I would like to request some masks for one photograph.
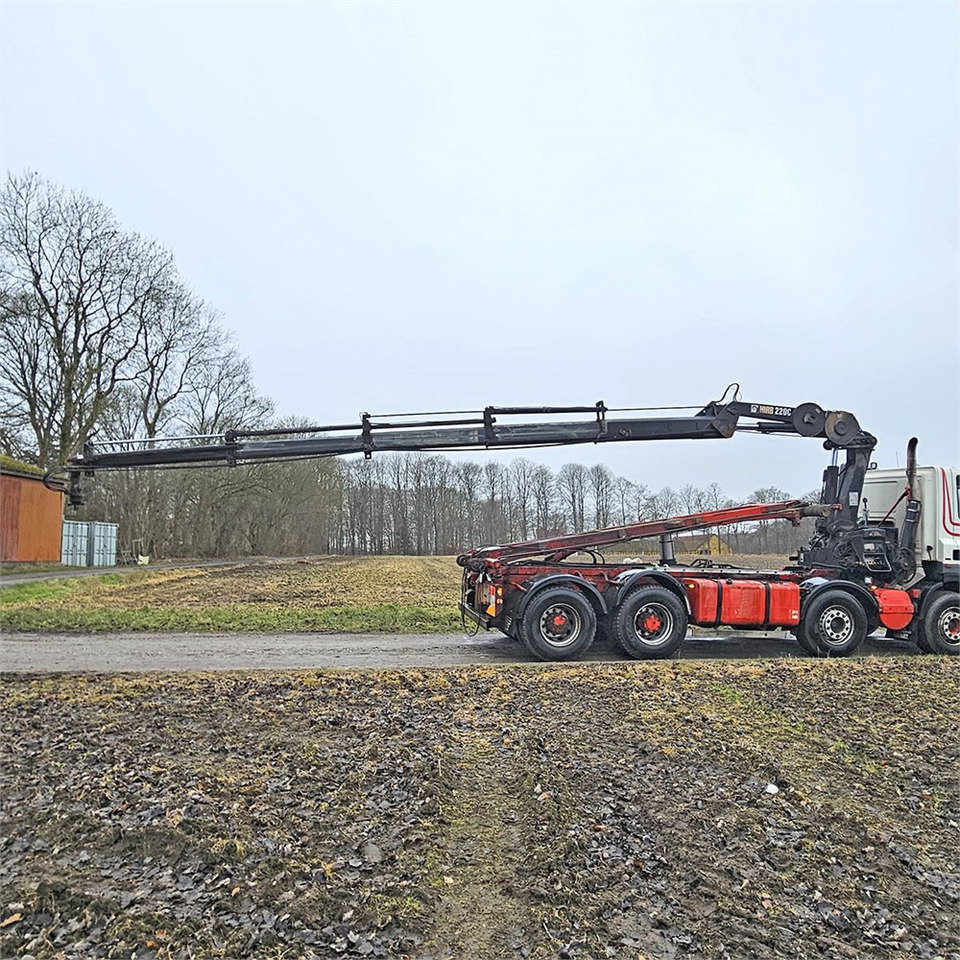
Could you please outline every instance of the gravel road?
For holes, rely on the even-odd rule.
[[[122,634],[8,633],[0,637],[0,673],[83,673],[200,670],[206,671],[266,669],[450,667],[530,661],[522,647],[497,633],[482,633],[472,639],[461,634],[436,635],[342,634],[226,634],[128,633]],[[717,637],[689,637],[681,652],[682,659],[726,659],[800,657],[804,655],[792,637],[722,635]],[[905,656],[917,654],[915,646],[869,637],[861,649],[861,655],[891,654]],[[592,649],[589,660],[624,660],[614,647],[604,644]]]

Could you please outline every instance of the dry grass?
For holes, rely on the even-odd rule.
[[[146,605],[185,607],[223,607],[238,603],[312,607],[351,606],[385,603],[437,606],[447,604],[458,596],[460,571],[452,558],[426,557],[321,557],[281,561],[258,561],[225,567],[174,569],[114,574],[74,584],[69,596],[69,604],[81,607],[137,608]]]
[[[456,608],[460,585],[460,571],[452,557],[320,557],[280,561],[254,561],[219,567],[141,570],[68,580],[21,584],[5,588],[0,595],[0,625],[9,629],[156,630],[396,630],[410,632],[454,629],[459,624]]]

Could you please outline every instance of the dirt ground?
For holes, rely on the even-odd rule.
[[[824,661],[792,659],[486,666],[421,670],[4,677],[0,771],[2,797],[0,953],[4,956],[65,957],[460,957],[771,958],[960,957],[958,782],[958,663],[920,656]]]

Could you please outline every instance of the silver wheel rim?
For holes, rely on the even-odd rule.
[[[842,645],[848,642],[854,633],[854,620],[847,610],[841,607],[828,607],[821,614],[818,621],[820,635],[824,642],[830,645]]]
[[[559,603],[550,606],[542,613],[539,622],[539,632],[542,639],[551,647],[560,649],[568,647],[576,642],[582,631],[583,622],[579,611],[571,605]]]
[[[673,633],[674,627],[674,617],[670,610],[662,604],[657,602],[651,602],[641,606],[634,615],[633,624],[633,632],[638,641],[646,646],[655,647],[661,646],[669,641]]]
[[[938,634],[943,643],[952,646],[956,646],[960,645],[960,608],[956,607],[948,607],[943,612],[938,619],[937,624]]]

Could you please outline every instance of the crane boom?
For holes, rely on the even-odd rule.
[[[730,387],[720,400],[709,403],[692,415],[637,417],[609,417],[610,410],[602,400],[590,406],[536,406],[489,407],[465,417],[462,412],[374,417],[364,412],[357,423],[254,431],[228,430],[221,434],[163,439],[88,442],[67,464],[69,502],[76,507],[83,502],[81,478],[100,471],[133,468],[248,463],[361,454],[368,458],[377,452],[470,450],[475,448],[510,449],[650,440],[726,439],[738,431],[786,434],[823,438],[825,447],[846,449],[853,471],[845,470],[845,478],[861,477],[877,440],[860,428],[854,415],[843,411],[826,411],[811,402],[795,407],[771,404],[754,404],[728,398]],[[515,417],[555,418],[591,412],[591,420],[543,419],[512,422]]]
[[[862,430],[855,416],[845,411],[826,411],[814,402],[791,406],[741,401],[736,383],[719,398],[688,414],[661,407],[610,410],[603,401],[584,406],[487,406],[483,410],[373,416],[361,413],[359,423],[256,430],[228,430],[220,434],[89,443],[66,466],[68,500],[73,507],[83,503],[82,479],[102,471],[135,468],[253,463],[360,454],[368,458],[379,452],[508,449],[653,440],[726,439],[738,432],[791,435],[821,439],[826,450],[845,450],[845,464],[826,467],[814,535],[800,562],[817,569],[872,569],[903,578],[910,572],[890,556],[896,551],[912,557],[912,525],[902,533],[885,529],[865,529],[860,522],[861,492],[877,438]],[[578,414],[590,414],[590,419],[571,419]]]

